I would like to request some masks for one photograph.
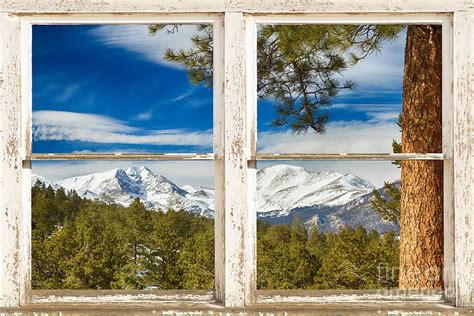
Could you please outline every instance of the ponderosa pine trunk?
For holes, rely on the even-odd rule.
[[[403,161],[401,169],[400,241],[400,263],[399,286],[405,289],[430,289],[442,287],[443,251],[443,161]],[[441,67],[442,55],[441,26],[414,25],[408,27],[405,54],[405,62],[403,86],[402,125],[402,153],[437,153],[442,152],[442,86]]]

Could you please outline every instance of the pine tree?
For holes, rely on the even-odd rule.
[[[275,126],[288,126],[296,133],[304,133],[310,130],[321,134],[325,132],[325,126],[329,118],[326,110],[340,90],[354,89],[356,83],[351,81],[339,82],[337,76],[372,53],[379,50],[382,43],[395,39],[404,27],[401,26],[375,25],[265,25],[259,28],[257,39],[257,93],[260,98],[274,101],[276,118],[272,121]],[[186,68],[191,82],[202,83],[207,86],[212,86],[212,46],[213,38],[211,25],[202,25],[192,39],[193,47],[187,50],[174,51],[168,48],[163,58]],[[154,36],[161,30],[166,29],[170,32],[179,32],[179,26],[159,25],[150,25],[149,30]]]
[[[322,258],[322,264],[314,280],[314,287],[320,289],[377,289],[397,286],[398,280],[398,254],[399,244],[394,233],[387,233],[381,236],[375,231],[368,232],[361,227],[354,229],[352,227],[343,228],[337,233],[328,233],[326,236],[326,250]]]
[[[213,221],[209,220],[205,227],[185,242],[180,252],[178,264],[183,272],[183,276],[182,287],[185,289],[214,289],[214,232]]]
[[[298,216],[295,216],[291,225],[277,225],[265,227],[265,232],[258,237],[257,252],[257,271],[258,269],[257,284],[258,288],[275,289],[302,289],[310,287],[316,271],[313,267],[315,261],[312,257],[307,247],[308,237],[306,229]]]
[[[146,256],[148,255],[148,238],[152,231],[151,212],[146,209],[144,205],[137,197],[130,205],[123,210],[120,220],[121,230],[123,232],[126,246],[126,255],[127,259],[125,264],[116,272],[115,277],[118,280],[113,283],[113,287],[124,289],[141,289],[146,288],[145,267]]]
[[[394,183],[385,182],[383,188],[384,196],[377,190],[373,190],[373,197],[371,201],[371,208],[379,213],[382,219],[391,222],[398,223],[400,219],[400,197],[401,193],[398,185]]]
[[[184,211],[179,211],[169,210],[165,213],[159,211],[153,222],[153,231],[150,237],[150,244],[149,242],[150,251],[148,255],[146,266],[148,273],[147,279],[151,284],[161,289],[177,289],[182,288],[183,274],[182,268],[178,263],[180,252],[186,242],[194,232],[193,221],[193,215]]]
[[[401,166],[400,229],[400,288],[438,288],[443,286],[442,274],[443,266],[443,161],[403,161]],[[402,148],[402,153],[433,153],[442,152],[442,31],[440,25],[410,25],[407,30],[407,42],[405,52],[405,65],[403,87],[402,112],[403,117]]]

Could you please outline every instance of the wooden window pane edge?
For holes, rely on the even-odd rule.
[[[391,154],[387,153],[326,153],[324,154],[256,154],[253,158],[253,160],[271,161],[294,160],[370,160],[386,161],[403,160],[444,160],[444,155],[441,153],[423,153],[425,154],[417,153]]]
[[[35,161],[60,160],[131,160],[146,160],[165,161],[198,160],[214,160],[214,154],[210,153],[172,153],[156,154],[134,153],[112,153],[90,154],[75,154],[53,153],[45,153],[43,154],[33,154],[25,160]]]

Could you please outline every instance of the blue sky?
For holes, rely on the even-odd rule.
[[[201,86],[190,85],[185,70],[152,58],[137,50],[132,50],[130,45],[140,45],[140,38],[130,44],[120,37],[127,32],[122,26],[33,26],[33,110],[34,136],[33,151],[38,152],[126,151],[161,152],[212,152],[212,91]],[[147,26],[130,26],[133,31],[149,42],[150,46],[142,48],[161,56],[163,51],[160,47],[160,41],[182,41],[183,35],[158,34],[159,39],[148,35]]]
[[[166,48],[190,48],[190,37],[196,30],[195,26],[184,26],[175,34],[163,32],[153,37],[148,34],[146,25],[95,25],[91,26],[33,26],[33,149],[35,153],[55,152],[212,152],[212,90],[189,83],[185,70],[163,60],[163,53]],[[275,117],[271,102],[258,103],[258,149],[263,152],[391,152],[391,139],[399,139],[400,134],[396,125],[397,116],[401,109],[401,98],[403,69],[404,33],[398,39],[383,46],[380,53],[372,55],[343,74],[343,80],[350,79],[359,83],[355,91],[342,94],[335,99],[329,112],[330,120],[325,135],[316,135],[310,132],[305,135],[294,135],[285,128],[275,128],[268,123]],[[190,162],[180,163],[153,162],[147,164],[152,170],[162,173],[181,184],[202,184],[212,186],[212,164]],[[309,170],[323,169],[354,173],[377,184],[398,178],[400,173],[388,163],[305,163],[301,163]],[[139,163],[121,162],[111,163],[73,162],[35,162],[33,171],[55,180],[71,176]]]

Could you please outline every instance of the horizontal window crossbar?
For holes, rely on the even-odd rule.
[[[26,160],[38,161],[45,160],[122,160],[126,161],[133,160],[145,160],[168,161],[200,160],[214,160],[214,153],[168,153],[162,154],[140,153],[112,153],[82,154],[50,153],[43,153],[41,154],[32,154],[30,159]]]
[[[253,160],[329,160],[372,160],[383,161],[406,160],[443,160],[445,156],[441,153],[427,153],[423,154],[419,153],[404,153],[400,154],[380,153],[335,153],[313,154],[299,154],[295,153],[289,154],[275,154],[259,153],[261,154],[256,154]]]
[[[445,156],[441,153],[427,153],[423,154],[417,153],[392,154],[386,153],[332,153],[310,154],[302,153],[280,154],[260,153],[252,157],[251,160],[319,160],[376,160],[380,161],[409,160],[443,160]],[[155,154],[147,153],[110,153],[90,154],[42,153],[40,154],[32,154],[30,158],[25,160],[39,161],[50,160],[154,160],[158,161],[203,160],[214,160],[214,153],[162,153]]]

